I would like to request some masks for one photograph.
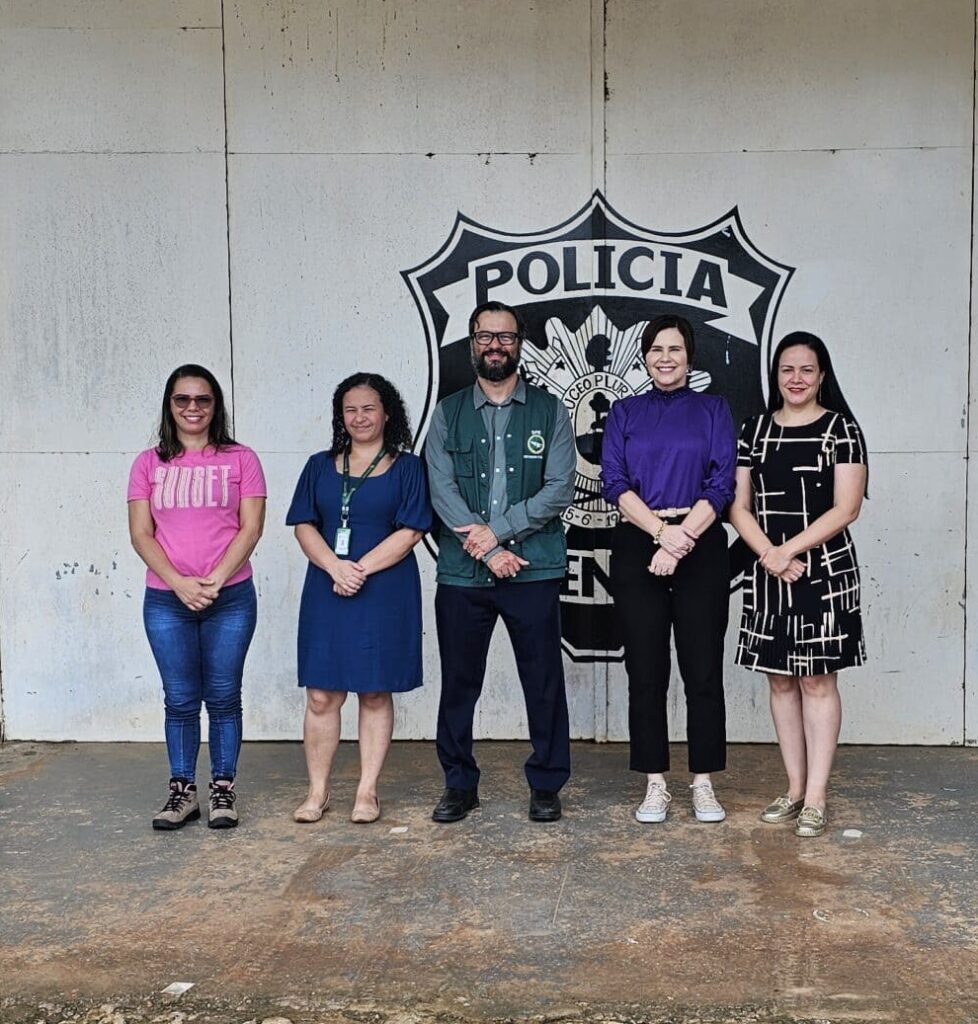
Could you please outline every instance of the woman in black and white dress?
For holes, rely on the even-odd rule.
[[[729,519],[757,557],[747,578],[736,663],[769,676],[771,710],[788,779],[788,791],[763,810],[760,818],[767,823],[795,822],[795,834],[808,838],[825,832],[827,785],[841,725],[841,702],[837,686],[838,670],[864,663],[865,649],[861,618],[859,569],[848,526],[857,518],[867,486],[866,443],[838,385],[826,346],[816,335],[796,331],[782,339],[773,356],[768,411],[745,422],[739,442],[736,494]]]

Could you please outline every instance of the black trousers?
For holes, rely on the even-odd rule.
[[[622,625],[629,692],[630,768],[643,773],[659,773],[669,770],[667,697],[671,667],[670,631],[674,632],[676,652],[686,698],[689,770],[695,774],[724,770],[726,755],[725,708],[723,685],[723,650],[729,603],[729,560],[725,530],[717,521],[698,539],[691,553],[681,559],[673,576],[659,577],[647,570],[657,548],[650,535],[629,523],[619,522],[613,535],[610,579],[616,612]]]
[[[561,647],[559,594],[560,580],[542,580],[517,583],[505,581],[482,589],[438,584],[435,605],[442,675],[437,728],[437,753],[445,774],[446,786],[465,789],[477,788],[480,775],[473,753],[473,724],[476,705],[481,695],[490,640],[498,617],[502,617],[512,643],[526,707],[532,752],[525,764],[525,775],[531,788],[558,791],[570,775],[569,725]]]

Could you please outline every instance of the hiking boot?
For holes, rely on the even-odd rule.
[[[236,797],[233,780],[219,779],[210,783],[208,827],[217,829],[232,828],[238,826],[238,814],[235,807]]]
[[[175,830],[181,828],[189,821],[200,819],[200,810],[196,785],[183,778],[173,777],[169,782],[170,795],[161,811],[152,819],[153,830]]]

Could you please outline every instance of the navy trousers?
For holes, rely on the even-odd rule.
[[[512,643],[526,706],[532,752],[524,766],[530,788],[557,792],[570,776],[569,726],[560,637],[559,579],[522,582],[503,581],[491,587],[475,588],[438,584],[435,605],[442,675],[437,730],[437,750],[448,788],[476,789],[480,775],[473,753],[473,719],[483,685],[490,639],[498,617],[502,618]]]

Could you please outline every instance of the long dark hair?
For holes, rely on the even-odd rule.
[[[389,454],[394,455],[410,447],[412,438],[408,415],[402,398],[395,386],[381,375],[369,372],[358,372],[348,377],[337,386],[332,399],[333,421],[333,437],[329,455],[334,456],[348,450],[351,445],[351,439],[344,425],[343,400],[350,390],[357,387],[369,387],[376,391],[380,398],[383,409],[388,418],[384,428],[384,447]]]
[[[818,395],[819,404],[831,411],[841,413],[855,422],[855,418],[844,397],[837,379],[828,350],[824,342],[814,334],[802,331],[795,331],[784,336],[777,346],[771,360],[769,381],[768,412],[773,413],[783,407],[784,401],[778,382],[778,369],[781,356],[786,349],[793,346],[803,346],[811,350],[815,355],[820,372],[825,373]]]
[[[818,394],[818,403],[829,411],[839,413],[856,424],[861,433],[861,428],[843,394],[834,370],[829,352],[824,342],[816,335],[803,331],[795,331],[784,336],[777,346],[771,360],[769,382],[769,390],[767,412],[772,414],[783,407],[784,401],[778,382],[778,369],[781,356],[786,349],[793,346],[803,346],[811,350],[815,355],[819,369],[824,375]],[[865,493],[868,498],[868,467],[867,470],[867,484]]]
[[[184,378],[200,378],[206,381],[214,397],[214,412],[208,430],[208,444],[217,450],[236,444],[232,435],[221,386],[211,371],[198,364],[185,364],[178,367],[169,375],[164,389],[156,452],[164,463],[184,453],[184,446],[180,443],[170,401],[176,382]]]

